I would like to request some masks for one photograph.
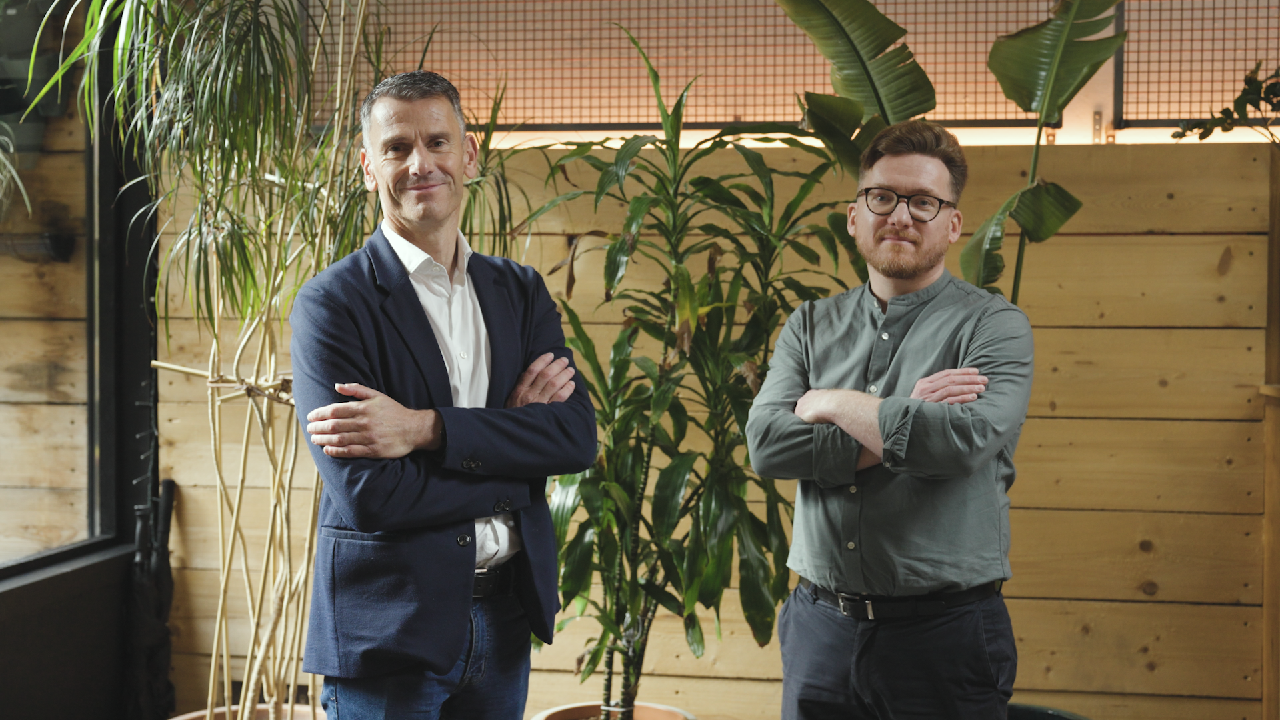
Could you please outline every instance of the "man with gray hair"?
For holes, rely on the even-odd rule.
[[[323,481],[313,597],[303,669],[326,676],[322,700],[329,720],[364,720],[411,717],[480,720],[517,720],[523,716],[529,669],[530,632],[549,643],[558,602],[556,545],[545,493],[546,476],[582,471],[593,462],[596,450],[594,412],[584,387],[572,380],[575,372],[555,304],[534,269],[473,252],[458,228],[468,180],[476,175],[478,144],[466,129],[457,90],[440,75],[419,71],[392,76],[373,89],[360,109],[365,144],[360,154],[365,186],[379,195],[384,218],[365,246],[310,280],[298,294],[291,317],[295,401]]]

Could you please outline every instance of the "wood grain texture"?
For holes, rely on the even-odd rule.
[[[0,487],[52,488],[84,491],[88,487],[87,408],[82,405],[68,405],[0,404],[0,457],[5,459],[0,466]],[[83,526],[83,517],[78,524]]]
[[[85,237],[82,233],[75,238],[75,248],[69,262],[26,262],[8,255],[0,255],[0,316],[7,318],[41,318],[82,319],[86,317],[86,294]]]
[[[82,321],[0,320],[0,334],[5,340],[0,346],[0,402],[65,403],[85,403],[87,390],[86,329]]]
[[[0,233],[30,233],[57,232],[83,237],[86,232],[86,191],[85,158],[83,152],[46,152],[39,155],[34,168],[19,173],[32,203],[32,214],[28,214],[18,201],[4,224],[0,224]]]
[[[1252,420],[1261,418],[1262,406],[1256,389],[1263,379],[1263,330],[1191,329],[1078,329],[1042,328],[1035,330],[1035,377],[1028,415],[1036,417],[1103,417],[1122,418]]]
[[[1010,557],[1014,578],[1006,585],[1005,594],[1010,597],[1134,600],[1260,605],[1262,601],[1262,520],[1259,516],[1014,509],[1010,514],[1013,538]],[[1152,615],[1161,610],[1147,606]]]
[[[1018,478],[1009,493],[1014,507],[1021,507],[1223,513],[1262,513],[1263,441],[1259,422],[1165,421],[1031,418],[1025,422],[1014,460]]]
[[[1010,599],[1008,603],[1019,652],[1018,689],[1024,689],[1259,699],[1261,695],[1262,641],[1262,610],[1258,607],[1168,604],[1156,607],[1143,603],[1128,603]]]
[[[1261,702],[1246,700],[1231,700],[1183,697],[1056,692],[1016,690],[1012,702],[1055,708],[1076,713],[1093,720],[1261,720]]]
[[[172,478],[186,488],[217,486],[217,473],[213,460],[207,403],[173,403],[161,402],[158,407],[158,426],[160,430],[160,472],[163,477]],[[238,468],[246,419],[250,424],[249,445],[250,450],[247,482],[250,487],[267,488],[271,482],[270,467],[256,419],[247,419],[248,401],[242,399],[223,404],[222,419],[224,473],[235,473]],[[315,467],[308,452],[307,437],[299,428],[298,448],[294,477],[294,487],[309,488],[314,484]],[[286,434],[294,431],[294,425],[277,406],[273,425],[276,443],[287,440]],[[224,475],[228,482],[235,482],[233,475]]]
[[[177,489],[170,542],[171,560],[175,567],[197,568],[217,570],[219,562],[218,508],[219,502],[217,487],[186,487],[180,485]],[[245,487],[241,511],[241,523],[249,546],[248,566],[252,572],[261,567],[261,560],[268,522],[272,509],[270,491],[261,487]],[[293,541],[290,545],[295,568],[304,556],[307,526],[311,513],[312,488],[294,488],[290,506],[290,521],[294,530]],[[223,503],[224,518],[229,521],[235,500],[235,489],[233,485],[228,502]],[[241,552],[242,544],[238,542],[231,567],[238,569],[244,565]]]
[[[0,487],[0,563],[79,541],[87,538],[87,487],[78,489],[58,488],[28,488]]]

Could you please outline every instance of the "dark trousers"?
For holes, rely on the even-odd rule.
[[[777,618],[783,665],[783,720],[942,720],[1004,720],[1016,672],[1016,649],[1007,608],[1000,594],[935,615],[881,620],[862,620],[843,616],[837,607],[817,598],[813,591],[799,586],[785,603]]]
[[[464,653],[450,673],[439,675],[422,669],[389,676],[355,679],[325,678],[321,701],[328,720],[511,720],[520,720],[524,713],[530,667],[530,629],[524,612],[515,596],[506,595],[474,600],[471,614],[471,632]]]

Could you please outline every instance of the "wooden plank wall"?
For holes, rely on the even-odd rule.
[[[1030,412],[1016,460],[1020,475],[1013,489],[1013,579],[1006,588],[1020,653],[1016,699],[1068,709],[1098,720],[1176,719],[1257,720],[1262,717],[1264,466],[1261,396],[1266,352],[1269,152],[1264,145],[1048,147],[1044,150],[1041,174],[1066,186],[1086,203],[1064,234],[1028,250],[1023,302],[1037,333],[1036,378]],[[217,596],[215,488],[206,435],[203,384],[186,376],[161,376],[161,461],[163,474],[180,482],[172,549],[176,575],[174,673],[181,711],[202,707]],[[721,640],[710,640],[704,658],[691,657],[676,619],[663,617],[655,624],[641,699],[683,706],[705,720],[777,718],[782,670],[776,642],[757,648],[730,592],[726,595]],[[599,679],[579,685],[571,669],[594,627],[582,620],[534,656],[528,714],[563,702],[598,699]],[[961,205],[971,230],[1025,180],[1030,151],[1019,147],[970,147],[971,180]],[[581,200],[548,217],[531,240],[526,261],[545,273],[565,255],[566,235],[619,227],[622,209],[606,202],[597,215]],[[597,338],[613,337],[621,317],[611,308],[599,308],[602,252],[579,258],[572,302]],[[202,367],[208,342],[190,320],[176,319],[168,361]],[[807,167],[805,157],[790,150],[765,150],[773,167]],[[829,200],[848,198],[852,187],[835,181],[823,190]],[[564,291],[563,272],[547,279],[552,292]],[[628,277],[653,279],[653,271],[637,264]],[[232,638],[246,635],[242,619],[229,628]],[[298,475],[306,483],[312,468],[304,461]],[[958,247],[947,260],[956,273]]]
[[[29,262],[0,253],[0,368],[0,563],[84,539],[87,535],[87,471],[85,211],[85,133],[72,102],[66,115],[47,124],[43,147],[32,169],[19,171],[33,205],[30,216],[17,196],[0,234],[58,232],[75,235],[75,251],[69,263]]]

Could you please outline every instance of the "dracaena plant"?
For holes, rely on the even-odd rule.
[[[770,170],[763,155],[730,139],[748,130],[735,127],[684,149],[679,142],[692,81],[669,108],[663,100],[660,76],[637,41],[627,33],[647,67],[663,134],[635,136],[604,146],[582,143],[559,159],[556,167],[587,165],[597,176],[594,200],[615,199],[628,207],[621,229],[604,235],[606,301],[623,307],[626,320],[604,359],[570,306],[563,307],[572,331],[569,342],[582,357],[585,381],[596,404],[602,440],[599,456],[588,472],[559,478],[550,502],[562,548],[561,593],[572,620],[589,615],[599,624],[599,633],[590,640],[580,671],[584,679],[601,667],[605,674],[603,706],[619,708],[623,720],[631,719],[650,630],[658,611],[682,617],[687,642],[694,655],[702,655],[706,641],[697,605],[713,610],[718,634],[720,608],[736,562],[740,605],[757,643],[771,640],[776,606],[787,595],[786,528],[792,509],[773,481],[753,475],[746,460],[743,430],[754,393],[766,369],[772,330],[797,300],[821,297],[827,288],[806,283],[807,275],[785,267],[787,261],[817,265],[820,257],[805,242],[815,229],[807,220],[831,207],[808,199],[835,161],[818,147],[816,167],[803,174]],[[737,175],[707,177],[698,170],[715,153],[736,152],[748,169]],[[650,263],[664,273],[662,286],[635,286],[627,281],[627,268],[634,262]],[[800,186],[790,198],[775,191],[774,178],[793,176]],[[646,336],[658,348],[655,358],[636,353],[637,343]],[[824,227],[822,243],[834,258],[838,240]],[[752,126],[754,130],[806,134],[794,127]],[[753,508],[745,499],[751,486],[764,500]],[[620,659],[621,687],[614,693],[615,660]],[[571,519],[580,507],[586,516],[573,528]]]

